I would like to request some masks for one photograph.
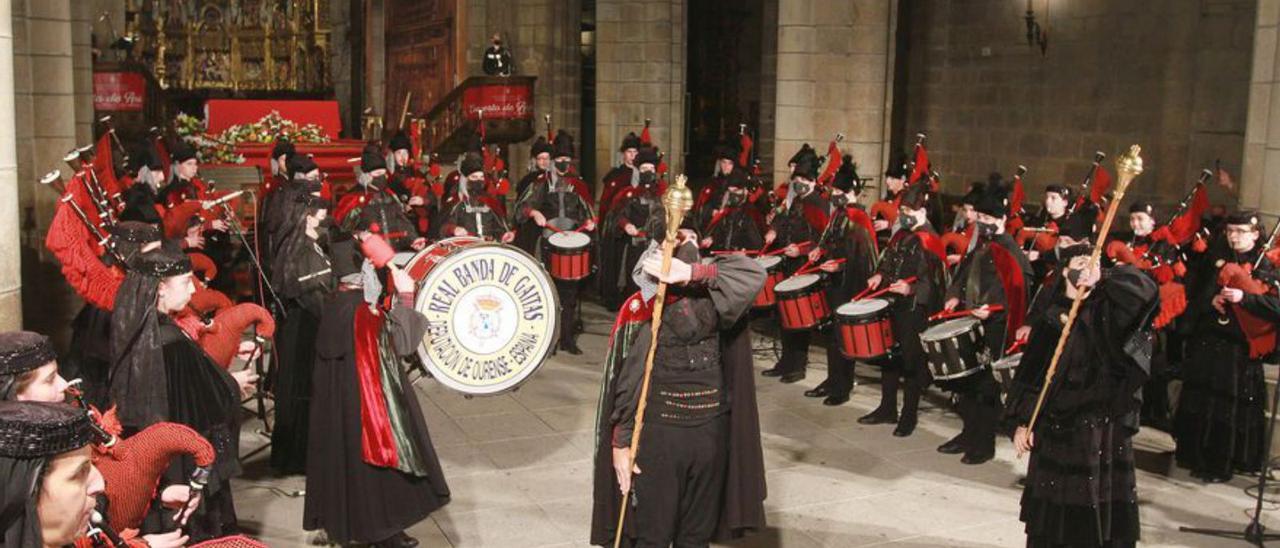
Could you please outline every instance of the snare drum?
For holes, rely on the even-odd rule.
[[[560,306],[554,283],[537,260],[516,247],[469,237],[444,239],[424,249],[409,261],[404,270],[416,281],[415,309],[426,318],[426,333],[418,347],[418,356],[434,378],[446,387],[468,395],[498,394],[517,387],[539,369],[558,341]]]
[[[1009,391],[1015,371],[1020,363],[1022,356],[1022,352],[1012,354],[1008,355],[996,361],[992,365],[992,371],[1006,393]]]
[[[927,356],[927,364],[934,379],[941,381],[961,378],[980,372],[992,362],[991,354],[986,344],[981,320],[971,317],[963,317],[950,320],[929,328],[921,334],[921,341]]]
[[[777,283],[775,288],[780,321],[782,328],[795,331],[809,330],[826,322],[830,315],[830,309],[826,299],[826,292],[821,277],[816,274],[805,274],[789,278]]]
[[[761,256],[754,259],[766,272],[767,275],[762,288],[756,297],[753,303],[753,308],[767,308],[772,307],[776,304],[775,286],[785,278],[784,273],[782,271],[782,258],[778,256]]]
[[[586,234],[579,232],[556,232],[547,237],[544,252],[549,271],[553,278],[564,281],[575,281],[585,278],[591,273],[590,252],[590,237]]]
[[[890,305],[889,301],[882,299],[869,299],[842,304],[836,311],[841,353],[848,359],[867,360],[885,357],[889,354],[895,343],[889,315]]]

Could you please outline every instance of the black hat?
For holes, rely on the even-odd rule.
[[[330,245],[331,267],[335,278],[340,279],[348,275],[361,272],[364,259],[357,241],[349,235],[345,235],[345,238],[335,241]]]
[[[196,158],[196,150],[184,141],[179,141],[174,147],[171,153],[171,158],[173,162],[178,163],[184,162],[188,160]]]
[[[744,170],[736,169],[734,171],[725,177],[724,183],[726,188],[749,188],[750,182]]]
[[[389,148],[392,152],[399,150],[412,150],[412,143],[407,133],[402,130],[395,133],[389,142]]]
[[[974,182],[970,184],[969,190],[962,198],[961,203],[970,206],[976,205],[980,197],[984,194],[986,185],[982,182]]]
[[[1006,217],[1009,212],[1008,190],[1002,182],[999,174],[994,173],[990,176],[985,190],[973,206],[976,211],[993,217]]]
[[[10,331],[0,333],[0,375],[16,375],[33,370],[56,360],[57,356],[48,338],[41,334],[28,331]]]
[[[643,144],[641,140],[634,132],[629,132],[623,139],[619,151],[624,151],[628,149],[639,149]]]
[[[860,192],[862,189],[862,183],[856,171],[856,167],[853,162],[851,155],[845,154],[842,158],[841,166],[833,178],[832,185],[836,188],[846,192]]]
[[[19,459],[28,459],[54,456],[81,448],[92,443],[108,441],[109,437],[95,425],[85,411],[63,403],[27,402],[0,402],[0,457]]]
[[[155,278],[166,278],[192,272],[192,263],[187,255],[179,251],[162,248],[139,255],[132,260],[130,266],[130,271],[139,273]]]
[[[539,136],[531,146],[530,155],[532,157],[536,157],[543,153],[554,154],[554,149],[544,136]]]
[[[730,143],[726,142],[721,142],[714,147],[713,154],[716,160],[727,159],[736,162],[738,155],[738,149]]]
[[[271,159],[275,160],[282,156],[293,157],[296,153],[296,149],[293,143],[282,137],[276,140],[271,152]]]
[[[799,164],[801,160],[807,157],[811,157],[816,158],[817,156],[816,151],[807,143],[803,143],[801,148],[789,159],[788,164]]]
[[[162,170],[164,167],[158,156],[154,151],[154,147],[147,142],[135,147],[129,154],[128,170],[135,174],[144,167],[154,171]]]
[[[914,209],[921,209],[925,207],[930,197],[929,185],[923,184],[916,184],[908,186],[904,191],[901,198],[900,205]]]
[[[460,163],[459,172],[464,178],[473,173],[485,171],[482,157],[479,154],[472,153],[465,154]]]
[[[156,225],[139,221],[124,220],[118,222],[110,228],[110,233],[116,240],[130,243],[143,244],[161,240],[162,236],[161,231]]]
[[[648,163],[656,167],[660,161],[658,151],[656,147],[647,146],[643,146],[638,149],[638,153],[635,162],[636,167],[637,166]]]
[[[888,166],[885,173],[885,177],[890,178],[905,179],[907,176],[907,165],[908,161],[905,153],[898,153]]]
[[[361,156],[361,171],[368,173],[380,169],[386,169],[386,161],[380,150],[374,145],[370,144],[365,147]]]
[[[799,177],[810,180],[815,180],[818,175],[818,160],[816,156],[806,156],[801,158],[795,166],[792,176]]]
[[[1059,184],[1051,184],[1046,186],[1046,193],[1052,193],[1057,194],[1064,199],[1070,199],[1072,192],[1071,188],[1067,186]]]
[[[1058,229],[1059,235],[1069,237],[1078,242],[1086,240],[1093,236],[1094,229],[1097,213],[1096,209],[1092,207],[1086,206],[1075,211],[1058,222]]]
[[[1131,214],[1138,213],[1144,213],[1151,217],[1154,213],[1154,207],[1150,202],[1144,201],[1136,201],[1130,205],[1128,212]]]
[[[1226,217],[1225,224],[1232,225],[1248,225],[1253,226],[1261,230],[1262,223],[1256,211],[1248,210],[1243,210],[1232,213]]]
[[[288,168],[291,176],[304,175],[319,168],[312,157],[306,154],[298,154],[291,157],[288,162]]]
[[[1072,259],[1078,256],[1089,256],[1093,251],[1093,246],[1087,241],[1073,244],[1060,249],[1058,253],[1059,261],[1063,268],[1067,267]]]
[[[567,157],[572,158],[576,157],[573,137],[563,129],[558,131],[552,144],[553,148],[553,157]]]

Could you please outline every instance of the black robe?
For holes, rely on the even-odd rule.
[[[1028,546],[1130,546],[1138,540],[1140,532],[1131,437],[1137,430],[1137,412],[1141,406],[1139,391],[1150,372],[1151,322],[1158,300],[1156,283],[1133,267],[1123,266],[1107,271],[1080,308],[1036,425],[1020,519],[1027,524]],[[1006,410],[1016,424],[1024,426],[1030,421],[1048,367],[1062,331],[1062,321],[1072,303],[1065,295],[1055,300],[1036,322],[1013,381]]]
[[[662,211],[657,196],[641,187],[625,187],[617,194],[600,227],[600,269],[598,273],[598,281],[602,304],[609,310],[616,310],[621,303],[638,288],[630,276],[637,260],[648,244],[648,239],[643,237],[633,237],[627,234],[623,227],[629,222],[643,232],[653,211]]]
[[[711,298],[719,315],[719,350],[723,384],[729,407],[727,420],[728,440],[727,470],[714,538],[718,541],[725,541],[763,530],[765,523],[763,502],[767,495],[755,392],[749,326],[744,313],[763,283],[765,274],[753,260],[740,256],[726,256],[713,259],[721,267],[715,283],[700,297],[686,296],[682,298]],[[611,545],[615,536],[621,496],[612,465],[612,453],[616,426],[629,424],[638,400],[638,385],[651,337],[649,317],[644,315],[647,306],[638,294],[627,300],[621,309],[604,363],[605,371],[596,426],[596,445],[593,478],[593,505],[590,541],[592,545]],[[674,322],[681,308],[668,307],[664,312],[664,322]],[[623,528],[634,536],[634,511]],[[645,451],[643,442],[636,462],[643,462]]]
[[[361,385],[357,373],[353,329],[357,308],[366,306],[361,290],[342,290],[331,295],[325,304],[320,323],[311,401],[309,449],[303,525],[306,530],[324,529],[332,543],[374,542],[386,539],[412,526],[449,501],[450,494],[415,393],[403,368],[397,368],[405,409],[408,442],[423,460],[426,476],[420,476],[366,463],[362,455]],[[395,351],[403,357],[413,353],[425,332],[425,321],[417,311],[397,305],[388,315],[387,324]]]
[[[282,319],[276,336],[277,362],[274,387],[275,421],[272,433],[271,465],[276,471],[286,474],[303,474],[306,470],[311,389],[317,336],[324,299],[332,286],[332,274],[318,274],[330,268],[330,262],[324,251],[311,239],[303,235],[292,240],[282,249],[273,283],[283,303],[286,315]],[[305,280],[299,278],[313,276]]]
[[[921,235],[924,234],[936,241],[940,238],[928,222],[913,230],[899,229],[890,239],[875,272],[881,276],[880,290],[897,281],[915,276],[911,295],[901,296],[886,292],[884,297],[891,301],[892,309],[890,319],[901,359],[896,361],[902,376],[919,379],[926,385],[928,381],[925,353],[919,336],[928,326],[928,317],[942,308],[945,285],[945,267],[942,259],[927,247]]]

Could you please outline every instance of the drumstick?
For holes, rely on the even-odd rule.
[[[1025,344],[1025,340],[1015,340],[1013,344],[1012,344],[1004,351],[1004,355],[1008,355],[1021,348]]]
[[[966,309],[968,310],[963,310],[947,312],[946,311],[940,312],[930,317],[928,321],[933,321],[943,319],[947,319],[969,315],[976,309]],[[1003,305],[991,305],[986,307],[989,312],[999,312],[1003,310]]]
[[[878,297],[888,291],[892,285],[891,283],[890,285],[882,288],[872,293],[860,298],[866,299],[870,299]],[[907,278],[899,280],[900,281],[909,284],[914,283],[918,277],[914,276],[911,276]],[[860,300],[859,298],[855,298],[850,301],[856,300]]]
[[[798,247],[801,253],[805,253],[804,248],[811,245],[811,241],[805,241],[794,244]],[[783,248],[774,250],[763,254],[766,256],[771,256],[781,254],[785,252],[787,248]]]
[[[808,268],[803,267],[800,269],[798,269],[794,275],[809,274],[821,269],[820,265],[816,267]],[[831,261],[837,264],[843,263],[846,259],[840,258],[836,259],[832,259]]]

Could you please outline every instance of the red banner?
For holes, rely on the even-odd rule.
[[[143,109],[146,93],[146,82],[142,74],[134,72],[95,72],[93,76],[94,108],[98,111],[139,111]]]
[[[487,120],[500,119],[519,119],[531,117],[533,105],[532,98],[532,87],[526,84],[516,85],[492,84],[494,85],[478,85],[465,90],[463,99],[464,109],[469,119],[479,119],[479,113],[483,111],[483,118]]]

